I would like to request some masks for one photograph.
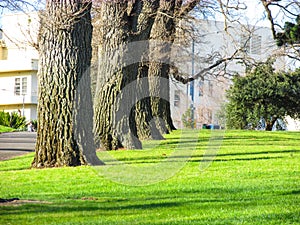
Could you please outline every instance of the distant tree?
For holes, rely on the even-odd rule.
[[[184,114],[182,116],[182,121],[185,128],[194,128],[195,126],[195,121],[193,119],[192,112],[191,108],[188,108]]]
[[[243,129],[249,126],[256,127],[262,119],[266,124],[266,130],[272,130],[272,128],[277,119],[283,119],[288,115],[294,118],[299,118],[300,114],[300,71],[299,69],[294,72],[275,72],[271,60],[266,63],[262,63],[256,67],[248,71],[245,77],[237,76],[233,79],[233,84],[228,91],[227,96],[229,101],[226,108],[227,120],[227,128]]]
[[[268,20],[270,21],[273,37],[276,41],[278,46],[284,46],[284,51],[282,54],[289,57],[289,58],[294,60],[295,62],[300,61],[300,13],[299,15],[300,9],[300,4],[299,0],[291,0],[287,1],[283,0],[260,0],[264,7]]]
[[[277,45],[279,46],[283,46],[284,44],[288,44],[292,45],[296,44],[300,44],[300,16],[299,14],[296,18],[296,23],[286,22],[285,23],[284,27],[284,31],[278,33],[276,38],[277,40]]]

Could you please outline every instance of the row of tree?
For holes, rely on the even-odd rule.
[[[88,163],[102,163],[96,160],[95,149],[99,145],[106,149],[117,149],[123,147],[133,149],[142,148],[140,139],[162,139],[162,135],[175,129],[172,122],[170,110],[169,95],[170,47],[174,41],[177,25],[182,18],[198,5],[200,1],[141,1],[94,1],[95,10],[94,17],[100,15],[94,28],[98,33],[98,52],[99,56],[94,106],[93,111],[90,84],[90,73],[92,48],[91,47],[92,30],[91,21],[91,1],[78,0],[66,1],[50,1],[46,1],[46,8],[42,15],[38,46],[40,53],[39,88],[38,121],[36,152],[33,167],[43,167],[69,165],[80,165]],[[144,48],[142,52],[137,52],[138,42],[144,42]],[[150,40],[156,40],[158,44],[151,44]],[[126,62],[134,56],[133,62]],[[97,143],[95,147],[93,132]],[[150,61],[150,56],[156,60]]]
[[[98,33],[98,60],[97,79],[94,97],[94,109],[91,108],[92,104],[90,85],[91,40],[92,36],[91,21],[91,1],[73,0],[67,3],[63,1],[47,1],[46,8],[43,16],[40,34],[39,49],[41,56],[39,76],[39,117],[38,139],[36,147],[36,155],[33,163],[33,167],[72,165],[79,165],[88,163],[101,164],[95,154],[95,148],[100,145],[106,149],[117,149],[123,147],[133,149],[142,148],[140,139],[161,139],[163,134],[171,131],[175,128],[172,123],[169,98],[170,59],[171,47],[181,22],[196,6],[211,7],[217,3],[204,5],[199,1],[190,1],[186,2],[177,0],[167,1],[163,0],[143,1],[94,1],[95,10],[94,16],[99,18],[95,24],[94,28]],[[143,51],[137,52],[138,43],[144,42]],[[220,8],[224,8],[224,4],[219,2]],[[133,59],[132,63],[127,63],[128,59]],[[153,45],[152,39],[156,41]]]
[[[106,149],[130,148],[135,149],[141,148],[141,139],[163,139],[162,135],[175,129],[171,120],[169,97],[169,80],[172,74],[175,79],[184,83],[188,82],[205,75],[208,71],[235,58],[240,58],[237,49],[231,57],[219,58],[209,66],[192,77],[182,76],[170,61],[172,45],[179,34],[186,32],[182,28],[183,22],[190,19],[190,12],[196,10],[206,16],[209,11],[219,11],[225,18],[225,30],[228,29],[227,22],[239,21],[235,18],[230,20],[231,15],[235,15],[232,11],[244,9],[245,5],[240,0],[228,1],[218,0],[214,1],[150,0],[119,1],[83,0],[47,0],[45,7],[41,12],[39,37],[37,45],[40,55],[39,76],[38,122],[36,152],[32,167],[73,166],[87,164],[103,164],[96,156],[96,148],[100,146]],[[278,4],[279,1],[261,0],[269,14],[269,18],[273,25],[270,4]],[[92,56],[92,34],[97,35],[93,42],[97,47],[96,56],[96,63],[91,64]],[[91,83],[91,66],[96,69],[96,83],[92,96]],[[13,3],[19,7],[27,1],[18,0]],[[0,7],[5,7],[5,2],[11,7],[9,1],[0,1]],[[92,24],[92,17],[94,21],[94,30]],[[92,3],[95,8],[92,12]]]

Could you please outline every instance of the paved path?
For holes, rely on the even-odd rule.
[[[0,133],[0,160],[6,160],[16,156],[25,154],[34,151],[36,139],[36,133],[34,132],[13,132],[9,133]]]

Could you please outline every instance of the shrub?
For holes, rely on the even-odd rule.
[[[7,127],[11,126],[9,124],[9,117],[10,117],[9,113],[2,111],[0,113],[0,125],[2,125]]]
[[[21,116],[16,112],[12,112],[11,114],[7,112],[0,112],[0,125],[6,126],[9,127],[16,129],[23,129],[26,125],[26,118],[22,116]]]

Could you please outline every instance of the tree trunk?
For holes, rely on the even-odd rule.
[[[272,129],[274,125],[278,118],[275,116],[274,116],[270,119],[272,120],[266,120],[266,126],[265,130],[268,131],[272,131]]]
[[[107,2],[102,2],[101,7],[101,24],[99,54],[99,62],[97,84],[94,104],[95,110],[94,129],[96,142],[106,149],[117,149],[123,147],[130,149],[139,149],[142,147],[137,135],[135,119],[133,107],[132,103],[135,101],[136,97],[135,89],[126,88],[132,81],[136,80],[138,66],[134,63],[129,66],[126,62],[127,58],[130,53],[129,44],[132,40],[130,36],[133,26],[129,22],[128,9],[128,1],[120,1],[119,3]]]
[[[158,129],[157,129],[155,121],[152,114],[151,101],[149,87],[149,81],[148,77],[149,67],[149,41],[152,27],[155,21],[155,16],[157,12],[159,5],[159,0],[155,0],[153,1],[142,1],[141,9],[138,15],[137,26],[137,31],[139,34],[137,38],[138,41],[142,42],[143,50],[146,55],[141,55],[141,58],[139,66],[137,84],[136,91],[137,89],[138,96],[140,96],[139,100],[136,105],[136,120],[138,137],[143,140],[150,139],[160,140],[164,139],[162,135]]]
[[[149,48],[149,40],[152,39],[156,41],[172,43],[174,40],[175,24],[171,18],[174,13],[175,1],[146,1],[138,0],[134,1],[101,2],[101,5],[99,60],[97,84],[95,98],[94,110],[95,114],[94,125],[95,136],[96,142],[106,149],[117,149],[122,147],[129,148],[142,148],[139,139],[163,139],[162,133],[166,133],[174,129],[171,117],[169,98],[169,63],[170,46],[162,46],[161,51],[157,51]],[[164,58],[163,61],[149,62],[149,51],[153,55],[155,60]],[[152,98],[149,96],[160,96],[161,98]],[[141,42],[143,51],[140,51],[140,44]],[[148,79],[149,72],[153,78]],[[161,56],[162,51],[166,56]],[[127,60],[132,58],[135,59],[133,61]],[[163,78],[162,81],[156,78]]]
[[[91,2],[78,0],[60,1],[48,0],[45,11],[41,16],[41,24],[39,38],[39,46],[40,60],[38,76],[39,80],[38,119],[37,140],[34,160],[31,166],[38,167],[74,166],[83,165],[88,163],[97,164],[101,164],[96,155],[92,131],[92,121],[93,115],[90,86],[91,35],[92,31],[90,12]]]
[[[175,6],[175,0],[170,1],[160,1],[159,11],[156,16],[154,24],[152,28],[150,38],[152,46],[150,48],[150,52],[151,58],[156,59],[150,63],[149,68],[149,81],[150,85],[149,88],[151,96],[160,96],[158,97],[152,97],[151,100],[152,114],[156,119],[156,123],[161,133],[168,133],[175,129],[171,117],[169,94],[170,89],[169,84],[169,77],[170,61],[171,47],[174,41],[175,29],[175,23],[173,18],[174,14]]]
[[[141,65],[140,64],[136,89],[138,93],[138,96],[144,96],[137,102],[136,107],[136,112],[135,116],[137,127],[137,133],[140,139],[145,140],[149,139],[160,140],[164,139],[161,133],[157,127],[155,119],[153,116],[151,104],[151,99],[149,89],[149,83],[148,74],[149,68],[146,64],[145,66]]]

